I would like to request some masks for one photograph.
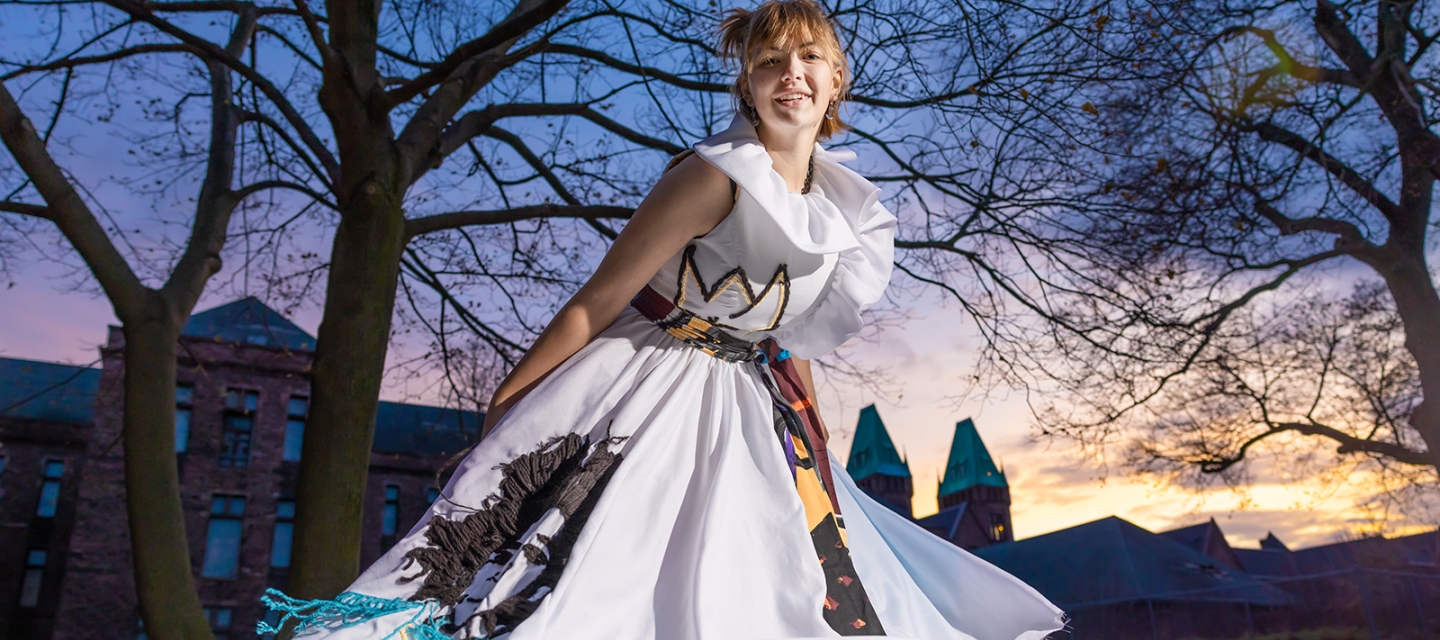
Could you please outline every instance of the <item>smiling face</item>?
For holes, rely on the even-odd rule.
[[[780,43],[774,43],[757,51],[751,61],[749,72],[741,89],[747,102],[755,107],[762,126],[778,132],[784,130],[801,130],[817,132],[832,102],[836,100],[843,83],[843,78],[817,44],[807,41],[788,46]]]
[[[849,72],[844,51],[834,25],[816,0],[767,0],[753,10],[729,9],[721,21],[719,55],[738,62],[739,72],[732,90],[745,117],[771,133],[808,134],[822,141],[848,128],[840,118],[838,105],[846,98]],[[828,112],[834,119],[825,119],[826,113],[832,102],[837,106]]]

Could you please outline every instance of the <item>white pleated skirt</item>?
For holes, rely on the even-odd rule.
[[[433,546],[427,535],[431,518],[461,519],[494,503],[507,463],[574,433],[620,454],[573,542],[558,579],[532,596],[538,605],[518,624],[495,637],[510,640],[746,640],[838,637],[822,616],[827,587],[789,467],[774,428],[771,401],[753,364],[723,362],[675,339],[629,309],[615,323],[525,396],[463,461],[437,501],[406,536],[361,575],[348,591],[380,599],[410,600],[421,586],[426,569],[410,552]],[[924,530],[863,494],[838,463],[833,472],[854,568],[888,636],[921,640],[1038,640],[1063,627],[1063,614],[1028,585]],[[445,610],[460,628],[449,633],[458,639],[487,637],[474,614],[521,592],[544,568],[522,552],[478,572],[462,603]],[[339,640],[422,637],[406,630],[418,617],[415,609],[315,626],[301,637]],[[543,548],[565,519],[550,512],[523,532],[526,543]]]

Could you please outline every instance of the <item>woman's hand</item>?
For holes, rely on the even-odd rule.
[[[551,372],[611,324],[666,261],[680,251],[689,241],[710,231],[734,208],[728,177],[699,156],[691,155],[665,173],[637,209],[592,276],[556,315],[493,394],[482,431],[482,438],[495,426],[507,411]]]

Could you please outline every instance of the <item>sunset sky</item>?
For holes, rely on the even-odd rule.
[[[1115,514],[1156,532],[1215,518],[1235,546],[1253,547],[1270,530],[1294,548],[1326,543],[1362,530],[1367,523],[1364,513],[1353,506],[1366,489],[1362,486],[1303,486],[1257,483],[1243,495],[1226,490],[1197,494],[1125,477],[1119,469],[1103,470],[1062,443],[1031,442],[1031,419],[1023,400],[999,389],[988,399],[957,400],[974,359],[966,321],[952,305],[926,298],[905,302],[915,319],[882,333],[876,342],[848,345],[848,355],[863,365],[885,367],[896,397],[876,397],[866,389],[829,385],[819,398],[827,422],[838,435],[831,447],[841,461],[848,455],[849,437],[861,407],[874,402],[898,447],[907,453],[915,483],[914,511],[920,517],[936,511],[935,488],[957,420],[972,417],[993,456],[1003,465],[1012,488],[1014,526],[1018,538],[1030,537]],[[13,287],[0,293],[0,356],[84,364],[94,361],[107,324],[116,323],[107,302],[84,293],[64,292],[69,284],[43,265],[30,264]],[[317,329],[319,311],[304,308],[292,320],[312,333]],[[212,295],[203,300],[197,311],[229,301]],[[407,399],[407,390],[393,387],[385,392],[389,399]],[[1393,522],[1391,532],[1415,531],[1420,525]]]

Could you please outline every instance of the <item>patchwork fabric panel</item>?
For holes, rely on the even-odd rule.
[[[407,552],[406,560],[421,567],[420,573],[401,581],[423,580],[412,601],[433,601],[454,611],[452,626],[444,630],[461,638],[487,638],[509,632],[530,616],[558,581],[583,526],[623,457],[611,448],[625,439],[608,437],[592,446],[588,439],[572,433],[547,442],[503,465],[499,491],[488,497],[478,509],[461,519],[432,518],[425,534],[427,545]]]

